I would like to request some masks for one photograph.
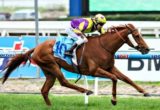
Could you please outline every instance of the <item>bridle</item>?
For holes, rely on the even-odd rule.
[[[116,33],[123,42],[126,43],[126,41],[121,35],[115,27],[114,29]]]
[[[134,32],[138,30],[136,29],[134,29],[130,28],[127,24],[124,26],[128,28],[128,35],[131,34],[133,35]],[[113,27],[115,31],[119,37],[120,39],[121,37],[121,41],[122,39],[125,44],[126,42],[126,41],[121,35],[116,28],[117,27]]]
[[[114,29],[116,33],[123,42],[124,43],[126,43],[127,42],[118,31],[116,28],[116,27],[111,28]],[[131,34],[133,35],[134,32],[138,30],[136,29],[132,29],[127,25],[124,26],[128,28],[128,35]],[[115,54],[109,50],[110,49],[105,48],[101,41],[100,37],[101,38],[100,36],[99,38],[99,42],[101,46],[104,50],[113,54]]]
[[[133,29],[127,25],[125,25],[128,29],[129,30],[128,34],[132,34],[132,36],[134,32],[138,30],[139,29],[134,28],[136,29]]]

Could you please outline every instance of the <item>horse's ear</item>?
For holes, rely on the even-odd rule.
[[[135,26],[133,24],[129,23],[125,25],[127,26],[127,27],[131,29],[135,29]]]
[[[129,23],[126,25],[133,26],[133,24]]]
[[[126,27],[132,31],[135,30],[135,26],[133,24],[129,23],[130,24],[126,24]]]
[[[125,26],[129,29],[131,29],[130,25],[132,24],[125,24]]]
[[[138,30],[134,28],[136,27],[134,25],[129,23],[129,24],[126,25],[126,27],[132,31],[133,36],[138,36],[139,34]],[[134,30],[134,31],[133,32],[133,30]],[[138,31],[135,31],[136,30]]]

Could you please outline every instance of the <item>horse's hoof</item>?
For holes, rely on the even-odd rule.
[[[149,97],[152,96],[148,93],[145,93],[144,96],[145,97]]]
[[[88,91],[87,90],[86,95],[90,95],[94,93],[92,91]]]
[[[111,100],[112,105],[116,106],[115,105],[117,104],[117,101],[113,100]]]

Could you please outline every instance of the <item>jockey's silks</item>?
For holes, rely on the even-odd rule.
[[[82,33],[80,32],[87,33],[88,33],[96,31],[96,29],[94,27],[94,23],[92,19],[90,18],[80,18],[78,19],[74,19],[71,21],[71,25],[73,29],[73,31],[77,34]],[[98,30],[101,34],[105,33],[105,31],[103,27],[99,30]]]

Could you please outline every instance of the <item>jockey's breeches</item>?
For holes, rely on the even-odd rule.
[[[77,38],[76,44],[80,45],[87,42],[88,41],[87,38],[83,38],[85,39],[81,38],[81,36],[77,35],[73,30],[72,28],[67,28],[66,31],[66,33],[69,35],[67,36],[73,38],[71,37],[75,38],[73,37]]]

